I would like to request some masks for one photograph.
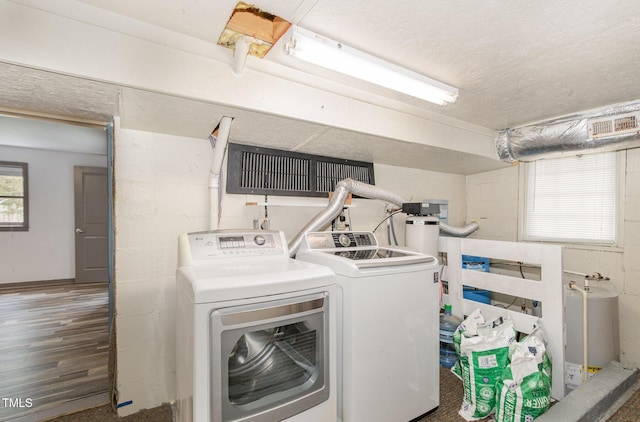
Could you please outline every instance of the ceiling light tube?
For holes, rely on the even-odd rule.
[[[410,70],[370,55],[296,26],[292,26],[289,30],[289,34],[285,46],[286,53],[291,56],[322,67],[393,90],[405,94],[437,104],[442,105],[455,102],[458,96],[458,89]]]

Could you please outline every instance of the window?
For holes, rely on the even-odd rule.
[[[524,226],[524,240],[553,241],[584,243],[615,244],[617,240],[618,203],[617,198],[618,186],[617,152],[607,152],[579,156],[540,160],[528,164]]]
[[[0,161],[0,230],[5,231],[28,230],[28,178],[27,173],[28,167],[27,163],[4,162]]]

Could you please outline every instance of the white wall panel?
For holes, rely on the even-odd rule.
[[[116,250],[115,290],[116,294],[116,325],[118,329],[118,356],[117,383],[120,403],[132,400],[132,404],[119,409],[120,415],[127,415],[144,408],[150,408],[173,400],[175,395],[175,274],[177,263],[177,239],[180,233],[206,229],[208,196],[207,189],[211,147],[208,140],[163,135],[145,132],[121,129],[116,118],[115,170],[116,184],[115,210]]]
[[[513,166],[504,169],[476,174],[466,177],[466,194],[467,214],[466,218],[470,221],[474,220],[478,222],[481,228],[472,236],[487,239],[513,241],[517,241],[518,203],[518,166]]]

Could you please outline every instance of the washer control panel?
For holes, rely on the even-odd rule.
[[[369,232],[315,232],[306,234],[304,240],[308,249],[325,249],[365,247],[378,247],[378,242],[373,233]]]
[[[180,261],[195,261],[210,260],[219,258],[240,257],[284,255],[288,257],[288,248],[280,231],[251,230],[243,231],[221,230],[213,231],[189,233],[181,237],[180,244],[181,252]],[[186,251],[189,256],[183,256]]]

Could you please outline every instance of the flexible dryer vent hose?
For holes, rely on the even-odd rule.
[[[291,257],[295,256],[305,233],[323,230],[332,221],[339,216],[342,211],[349,192],[362,197],[373,199],[379,199],[393,204],[399,207],[408,201],[396,194],[372,185],[360,182],[347,178],[337,183],[334,193],[327,207],[316,215],[289,243],[289,253]],[[475,221],[466,226],[459,228],[440,223],[440,231],[447,234],[458,237],[465,237],[477,230],[479,227]]]
[[[439,228],[440,226],[440,232],[456,237],[466,237],[474,232],[479,229],[479,225],[476,221],[472,221],[472,222],[463,227],[454,227],[440,221]]]

